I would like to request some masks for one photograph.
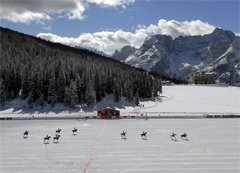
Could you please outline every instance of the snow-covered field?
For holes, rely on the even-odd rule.
[[[217,84],[219,85],[190,85],[184,86],[186,85],[163,86],[163,91],[162,95],[154,100],[141,99],[140,102],[145,107],[133,107],[133,103],[126,102],[123,97],[119,103],[112,102],[112,95],[106,97],[102,102],[97,104],[94,108],[82,108],[84,109],[76,108],[74,109],[65,107],[61,104],[55,104],[55,108],[53,109],[48,105],[42,109],[39,107],[35,107],[32,109],[28,108],[26,100],[16,99],[7,103],[0,111],[0,117],[32,117],[33,115],[36,117],[77,117],[86,115],[91,116],[97,115],[97,111],[108,107],[120,110],[121,115],[127,115],[131,114],[136,115],[144,114],[151,115],[171,115],[196,114],[200,115],[209,114],[223,114],[230,115],[228,114],[240,115],[240,87],[235,87],[224,85]]]
[[[238,173],[240,170],[240,122],[238,118],[226,118],[222,119],[140,119],[96,120],[91,119],[71,120],[22,120],[0,121],[1,125],[1,132],[0,141],[1,150],[0,173],[27,172],[31,173],[48,172],[64,173],[69,172],[110,172],[114,173],[119,172],[125,173],[126,172],[138,173],[155,172],[171,173],[179,172],[184,173],[223,172],[227,173],[232,172]],[[55,136],[55,131],[58,127],[62,129],[59,141],[54,143],[51,138],[48,143],[44,143],[43,137],[47,135]],[[177,141],[171,140],[169,135],[174,131],[177,135]],[[180,135],[184,132],[188,134],[188,140],[184,140],[180,139]],[[121,139],[120,134],[124,129],[127,133],[126,139]],[[147,133],[147,139],[142,139],[140,135],[144,129]],[[29,130],[28,138],[23,138],[23,131]],[[77,135],[72,135],[73,126],[78,129]]]
[[[189,85],[189,86],[176,86],[163,86],[163,94],[155,100],[140,100],[144,107],[135,107],[123,100],[118,103],[113,103],[110,98],[111,96],[105,98],[103,102],[97,104],[95,108],[73,109],[63,107],[62,104],[55,104],[55,108],[51,109],[49,105],[41,109],[38,106],[31,109],[27,107],[27,102],[19,99],[8,102],[0,111],[0,117],[28,117],[32,120],[0,120],[0,173],[25,172],[33,173],[44,172],[100,172],[133,172],[137,173],[154,172],[181,172],[185,173],[220,172],[240,172],[240,118],[220,118],[170,119],[77,119],[77,117],[86,115],[96,115],[97,110],[108,107],[114,108],[120,110],[121,115],[137,115],[144,114],[158,116],[159,114],[167,116],[188,114],[189,115],[213,114],[226,115],[231,114],[240,115],[240,87],[235,87],[214,85],[202,86]],[[57,128],[61,128],[61,136],[58,142],[53,142],[52,137],[48,143],[44,143],[43,139],[47,134],[53,137]],[[34,120],[33,115],[36,117],[75,117],[75,119],[53,120]],[[147,139],[142,139],[140,135],[143,130],[148,132]],[[180,135],[184,133],[188,133],[188,140],[184,140],[180,139]],[[123,130],[127,132],[127,138],[122,140],[120,134]],[[173,132],[177,133],[177,140],[171,140],[170,135]],[[23,133],[26,129],[30,132],[28,138],[23,138]],[[77,135],[73,135],[71,130],[75,127],[79,129]]]

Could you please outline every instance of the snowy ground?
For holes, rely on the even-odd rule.
[[[0,173],[25,172],[34,173],[45,172],[60,172],[64,173],[69,172],[119,172],[123,173],[128,172],[142,173],[149,172],[157,172],[170,173],[181,172],[185,173],[220,172],[240,172],[240,118],[188,119],[107,119],[76,119],[77,117],[87,115],[91,116],[96,115],[96,111],[108,107],[120,110],[121,115],[136,115],[145,114],[154,116],[163,115],[201,115],[205,114],[222,115],[240,115],[240,88],[223,85],[219,85],[197,86],[193,85],[185,86],[176,86],[163,86],[163,94],[155,100],[140,100],[144,107],[133,107],[131,103],[127,103],[122,97],[122,101],[118,103],[113,103],[110,96],[106,97],[103,102],[97,104],[95,108],[73,109],[65,107],[61,104],[56,104],[54,109],[47,106],[42,109],[35,107],[31,109],[27,107],[26,100],[16,99],[7,103],[0,111],[0,118],[7,117],[22,117],[33,119],[32,116],[37,117],[71,117],[75,119],[55,120],[0,120]],[[60,127],[62,130],[59,142],[54,143],[52,138],[48,143],[44,143],[43,137],[47,135],[55,136],[55,130]],[[177,133],[177,141],[171,140],[169,135],[173,132]],[[180,139],[180,135],[184,132],[188,134],[188,140],[184,140]],[[127,139],[121,139],[120,134],[124,129],[127,133]],[[140,134],[144,130],[148,132],[146,140],[141,138]],[[77,127],[79,131],[77,135],[72,135],[72,128]],[[23,138],[23,133],[26,129],[30,132],[28,138]]]
[[[223,118],[221,119],[136,119],[100,120],[86,119],[76,120],[22,120],[0,121],[1,125],[0,142],[0,173],[27,172],[31,173],[48,172],[55,173],[78,172],[110,172],[114,173],[119,172],[123,173],[127,172],[138,173],[152,172],[175,173],[184,173],[223,172],[227,173],[231,172],[240,173],[240,118]],[[49,143],[44,144],[43,137],[47,135],[54,136],[56,128],[62,128],[61,135],[59,142],[54,143],[51,138]],[[177,133],[177,141],[171,140],[169,135],[173,132]],[[188,140],[184,140],[180,139],[180,135],[184,132],[188,134]],[[120,134],[124,129],[127,133],[127,139],[121,139]],[[144,130],[148,132],[146,140],[141,138],[140,134]],[[26,129],[30,132],[28,138],[24,139],[22,134]],[[71,131],[74,127],[78,128],[78,134],[73,136]]]
[[[104,109],[108,107],[120,110],[121,115],[137,115],[144,114],[156,116],[160,115],[181,115],[188,114],[190,115],[195,114],[202,115],[206,114],[235,115],[240,115],[240,87],[234,87],[223,85],[217,84],[219,85],[190,85],[184,86],[186,85],[163,86],[163,94],[155,100],[151,99],[140,99],[141,103],[145,107],[133,107],[133,103],[126,102],[123,97],[119,103],[112,102],[112,95],[105,98],[102,102],[97,104],[94,108],[86,108],[82,109],[78,108],[73,109],[65,107],[61,104],[55,104],[55,108],[53,109],[48,105],[42,109],[39,107],[35,107],[32,109],[28,108],[26,100],[16,99],[12,101],[6,103],[6,104],[0,111],[0,117],[32,117],[33,115],[36,117],[75,117],[80,115],[83,116],[96,116],[98,110]]]

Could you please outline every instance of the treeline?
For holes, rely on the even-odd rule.
[[[149,71],[149,75],[151,75],[155,78],[161,78],[162,80],[174,82],[172,83],[177,84],[188,84],[188,82],[184,80],[183,80],[180,78],[178,78],[178,79],[174,77],[172,78],[162,74],[155,71],[151,71],[150,73]]]
[[[1,27],[0,67],[0,103],[2,107],[7,100],[11,100],[20,97],[27,100],[29,107],[35,105],[43,107],[47,103],[54,107],[54,103],[64,103],[65,106],[73,107],[77,104],[81,103],[85,103],[92,107],[95,103],[99,102],[104,98],[106,94],[114,94],[113,102],[119,102],[121,97],[125,97],[130,102],[139,102],[139,97],[145,98],[156,97],[162,92],[161,77],[155,77],[142,70],[130,66],[109,58],[99,55],[89,51],[74,48],[57,43],[53,43],[45,40],[6,29]]]

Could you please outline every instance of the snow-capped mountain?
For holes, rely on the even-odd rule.
[[[230,79],[231,76],[235,76],[234,83],[237,80],[240,72],[239,65],[240,58],[239,51],[239,37],[236,37],[234,33],[230,31],[225,31],[216,27],[213,33],[202,36],[179,36],[173,40],[171,36],[161,35],[148,36],[141,47],[133,52],[133,48],[129,46],[123,48],[119,51],[115,51],[111,58],[117,59],[133,66],[141,68],[149,71],[154,70],[172,77],[180,78],[188,80],[196,73],[208,74],[212,74],[221,82],[225,82]]]

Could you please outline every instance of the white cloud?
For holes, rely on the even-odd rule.
[[[62,12],[69,19],[80,19],[80,20],[84,19],[84,15],[83,14],[85,10],[89,6],[83,1],[85,0],[69,0],[65,1],[61,0],[47,0],[49,1],[43,0],[30,0],[26,1],[16,0],[14,1],[1,1],[0,15],[0,19],[6,19],[13,22],[18,22],[23,23],[30,24],[31,21],[38,21],[38,23],[40,23],[44,21],[49,21],[54,19],[50,16],[54,13],[58,13],[60,15]]]
[[[42,29],[47,30],[51,30],[51,26],[47,27],[42,27]]]
[[[121,6],[124,10],[128,4],[134,3],[135,0],[26,0],[28,1],[16,0],[12,1],[1,1],[0,14],[0,19],[5,19],[16,23],[18,22],[23,23],[30,24],[31,21],[37,21],[37,23],[45,23],[42,21],[49,21],[54,19],[50,16],[56,13],[59,14],[58,18],[67,18],[70,20],[77,19],[82,20],[87,17],[83,14],[88,7],[89,7],[89,3],[94,3],[102,7],[114,7]]]
[[[162,30],[162,34],[169,35],[173,37],[171,38],[175,38],[181,35],[183,36],[202,35],[211,33],[216,27],[207,23],[205,23],[199,20],[194,21],[190,21],[180,22],[174,20],[168,21],[161,19],[158,23],[158,27]]]
[[[138,47],[142,44],[144,40],[147,36],[148,35],[140,30],[136,30],[135,33],[127,32],[125,32],[121,30],[118,30],[114,32],[112,31],[105,31],[92,33],[84,33],[79,36],[79,37],[75,38],[71,38],[58,36],[51,33],[40,33],[36,36],[54,42],[59,42],[73,47],[78,46],[94,49],[108,53],[111,53],[117,49],[119,49],[126,45],[130,45]]]
[[[136,1],[134,0],[87,0],[87,2],[91,3],[95,3],[100,6],[103,7],[113,7],[122,6],[122,8],[127,7],[125,5],[125,4],[128,5],[132,4]],[[124,7],[123,6],[124,4]]]
[[[47,34],[43,33],[38,34],[37,36],[54,42],[59,42],[71,46],[79,46],[87,48],[95,49],[100,51],[104,51],[106,53],[112,53],[117,49],[121,49],[124,45],[129,45],[137,47],[137,48],[141,46],[145,39],[148,35],[161,34],[166,34],[172,36],[174,39],[180,35],[186,36],[195,35],[202,35],[211,33],[215,28],[214,26],[207,24],[209,23],[204,23],[198,20],[189,22],[187,21],[183,22],[173,21],[167,21],[162,19],[158,21],[158,25],[151,24],[148,26],[142,25],[138,25],[134,32],[127,32],[120,29],[108,31],[104,31],[92,33],[82,33],[79,37],[75,38],[70,38],[58,36],[50,33]]]

